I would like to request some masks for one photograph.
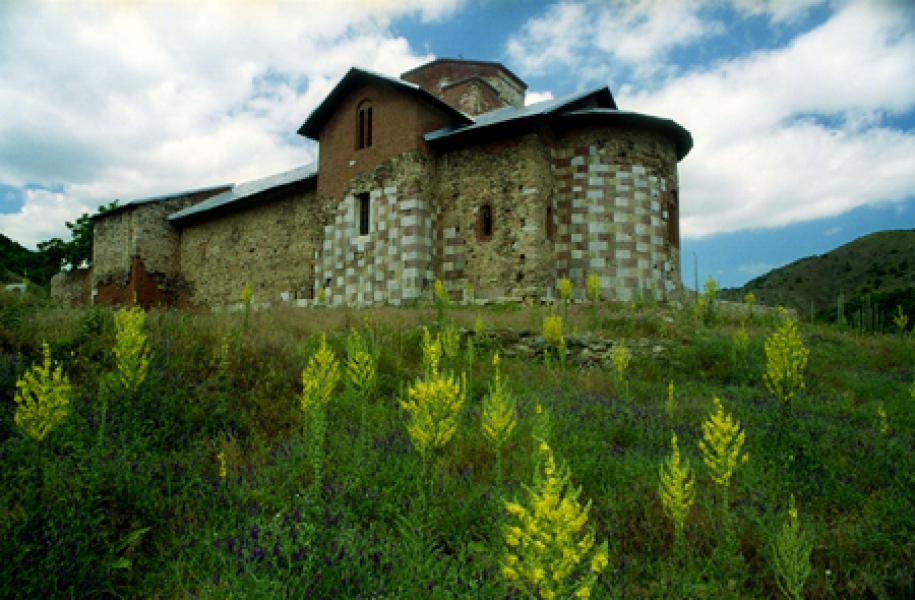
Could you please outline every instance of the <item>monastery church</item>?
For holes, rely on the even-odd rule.
[[[123,303],[134,297],[143,305],[220,306],[237,303],[244,283],[251,285],[255,302],[340,305],[401,304],[431,297],[434,280],[441,279],[453,299],[460,299],[470,285],[477,299],[538,298],[551,296],[559,278],[569,277],[579,292],[590,273],[599,274],[603,298],[623,301],[648,294],[661,300],[680,288],[677,163],[692,149],[691,133],[672,120],[618,109],[610,90],[605,87],[525,106],[526,83],[499,62],[440,58],[394,78],[352,67],[299,128],[298,133],[319,143],[318,162],[244,184],[227,184],[127,202],[112,211],[94,216],[93,269],[75,284],[76,275],[63,273],[54,279],[54,296],[85,302]]]

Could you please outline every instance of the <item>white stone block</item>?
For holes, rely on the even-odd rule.
[[[589,261],[589,267],[592,269],[602,269],[606,267],[606,262],[604,258],[600,257],[592,257]]]

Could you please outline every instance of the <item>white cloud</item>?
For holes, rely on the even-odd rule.
[[[34,198],[16,215],[4,215],[0,227],[6,234],[23,242],[51,235],[66,235],[62,221],[75,215],[59,206],[93,208],[114,198],[127,199],[220,183],[244,181],[310,162],[316,156],[316,146],[293,133],[349,66],[358,65],[395,75],[433,57],[416,54],[405,39],[392,34],[389,25],[393,18],[412,15],[428,21],[444,18],[459,7],[463,0],[352,0],[330,3],[313,0],[298,3],[208,0],[182,3],[41,2],[0,4],[0,155],[0,183],[21,188],[30,182],[63,189],[41,226],[25,216],[38,207],[51,207],[50,200]]]
[[[830,237],[842,232],[842,227],[838,226],[834,226],[826,229],[823,233],[825,237]]]
[[[54,237],[62,237],[61,230],[66,231],[65,222],[74,220],[85,212],[90,212],[90,207],[63,193],[40,189],[26,189],[23,196],[23,204],[17,213],[0,213],[0,231],[26,247],[34,249],[38,242]]]
[[[783,49],[762,51],[721,63],[708,69],[670,78],[656,91],[621,90],[617,96],[622,107],[670,117],[692,130],[695,149],[680,166],[683,234],[694,237],[752,227],[768,227],[835,215],[865,204],[902,200],[915,190],[915,133],[887,126],[887,117],[909,115],[915,107],[915,27],[892,6],[861,3],[844,6],[820,26],[798,37]]]
[[[613,2],[563,3],[552,5],[542,16],[529,19],[518,34],[510,37],[506,45],[506,53],[513,63],[524,73],[541,74],[552,69],[572,68],[587,80],[607,74],[607,69],[621,63],[644,74],[651,74],[661,67],[663,57],[672,49],[724,31],[722,24],[699,13],[707,3],[700,0],[657,0],[650,2],[631,0],[620,0]]]
[[[544,101],[550,100],[555,97],[551,91],[547,90],[542,92],[538,91],[528,91],[525,96],[525,105],[529,105]]]

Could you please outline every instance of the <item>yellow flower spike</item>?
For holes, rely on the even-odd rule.
[[[142,308],[137,305],[117,311],[114,317],[116,332],[116,341],[114,349],[118,379],[125,392],[132,394],[136,392],[145,379],[148,371],[150,360],[150,351],[147,345],[147,337],[143,332],[146,315]]]
[[[812,571],[810,560],[813,545],[809,537],[801,528],[795,503],[795,499],[792,494],[789,499],[789,504],[787,518],[783,524],[782,528],[774,540],[771,551],[771,559],[778,587],[787,598],[798,599],[803,598],[803,588]]]
[[[748,455],[741,456],[741,451],[745,441],[745,433],[741,431],[739,422],[733,419],[730,414],[726,414],[719,398],[714,398],[715,412],[702,424],[703,438],[699,443],[699,448],[702,453],[704,462],[708,468],[712,479],[718,486],[728,487],[738,460],[746,462]]]
[[[516,523],[504,529],[505,542],[510,549],[503,560],[503,566],[516,568],[518,580],[509,580],[510,585],[528,596],[567,598],[583,589],[593,590],[597,575],[607,564],[607,542],[595,547],[594,533],[587,525],[590,503],[580,503],[581,489],[570,486],[571,473],[567,467],[557,467],[553,453],[546,441],[540,441],[536,449],[542,458],[533,486],[526,488],[528,499],[524,506],[517,502],[505,502],[505,509]]]
[[[493,448],[497,454],[511,435],[517,425],[516,404],[514,397],[503,388],[499,370],[500,361],[499,354],[495,352],[492,363],[495,369],[494,378],[488,394],[483,400],[482,423],[482,431],[484,436]]]
[[[407,429],[416,448],[424,458],[441,449],[448,443],[455,432],[460,411],[466,398],[467,386],[466,374],[462,374],[460,382],[455,377],[441,375],[434,371],[427,378],[418,380],[408,388],[408,400],[401,402],[401,406],[410,414]]]
[[[766,372],[764,376],[764,382],[767,389],[770,393],[782,402],[784,408],[790,409],[790,403],[799,391],[805,389],[804,373],[810,353],[801,340],[795,323],[784,309],[779,309],[783,321],[776,331],[766,338],[764,346],[767,360]]]
[[[219,477],[224,480],[227,478],[228,471],[226,457],[224,451],[220,451],[217,455],[217,459],[219,464]]]
[[[353,329],[347,339],[347,359],[345,368],[349,383],[356,392],[358,396],[364,399],[370,397],[375,387],[377,379],[377,370],[374,358],[368,351],[366,345],[357,331]]]
[[[601,292],[601,283],[600,276],[596,273],[590,273],[586,280],[586,292],[588,297],[591,302],[595,303],[600,300]]]
[[[611,352],[611,357],[618,380],[622,380],[629,365],[631,360],[631,353],[622,341],[620,343],[614,346]]]
[[[476,337],[482,337],[484,330],[484,322],[481,315],[477,314],[474,323],[474,332]]]
[[[28,436],[40,442],[68,416],[71,387],[68,378],[64,375],[60,366],[52,370],[52,362],[48,343],[42,343],[43,360],[40,365],[36,364],[16,382],[14,400],[16,406],[14,421]]]
[[[240,298],[243,304],[248,305],[251,303],[253,295],[253,291],[250,284],[246,282],[243,287],[241,293]]]
[[[566,302],[570,301],[572,296],[572,282],[567,278],[561,278],[558,283],[558,288],[560,299],[561,301]]]
[[[886,436],[889,432],[889,426],[887,413],[883,404],[881,402],[877,407],[878,424],[879,424],[878,428],[881,435]]]
[[[561,316],[557,315],[549,315],[544,318],[543,325],[543,336],[548,345],[554,348],[564,348],[563,320]]]
[[[323,406],[328,403],[340,379],[339,364],[333,351],[327,346],[326,336],[322,334],[318,351],[309,360],[307,365],[302,374],[303,390],[301,401],[301,406],[307,414],[313,406],[319,405]]]
[[[438,373],[442,355],[442,345],[439,336],[433,338],[430,334],[427,328],[423,327],[422,351],[424,371],[428,377]]]
[[[449,359],[455,359],[460,348],[460,333],[452,322],[444,327],[439,337],[442,355]]]
[[[675,532],[678,542],[682,539],[686,518],[695,499],[694,480],[690,468],[688,460],[684,459],[681,464],[681,459],[677,441],[677,435],[673,435],[671,440],[672,452],[661,469],[660,474],[659,494],[664,512],[674,522]]]

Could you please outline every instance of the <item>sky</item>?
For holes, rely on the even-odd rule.
[[[692,132],[695,147],[679,165],[683,274],[687,286],[712,274],[724,287],[735,286],[794,259],[821,253],[874,230],[915,228],[915,3],[909,1],[695,0],[533,2],[526,0],[351,0],[284,2],[265,0],[82,0],[78,1],[2,0],[0,14],[0,232],[30,248],[53,236],[67,237],[66,222],[109,202],[254,179],[309,163],[317,157],[317,146],[294,132],[351,65],[395,75],[439,56],[500,61],[529,84],[527,103],[608,85],[621,109],[672,118]]]

